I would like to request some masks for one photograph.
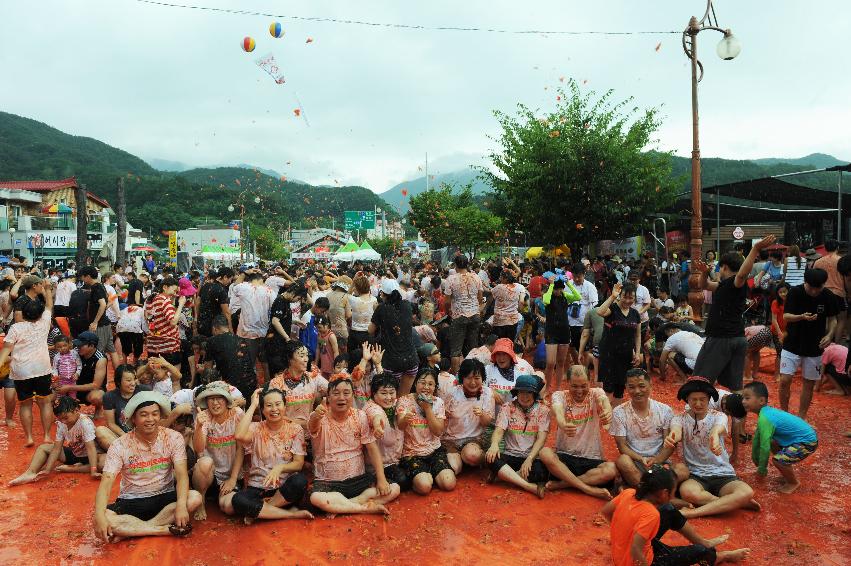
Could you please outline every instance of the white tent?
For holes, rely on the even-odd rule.
[[[343,252],[339,252],[333,255],[332,258],[333,261],[342,262],[350,262],[354,261],[355,257],[354,257],[357,252],[349,251],[345,251]]]
[[[379,253],[374,250],[375,249],[369,248],[371,249],[361,249],[351,254],[353,256],[352,260],[369,261],[380,261],[381,257]]]

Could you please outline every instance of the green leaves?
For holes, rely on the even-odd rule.
[[[439,248],[448,245],[455,245],[469,251],[498,241],[502,230],[502,219],[476,205],[470,185],[456,190],[445,184],[437,189],[432,189],[410,198],[410,211],[408,215],[409,222],[420,231],[433,248]]]

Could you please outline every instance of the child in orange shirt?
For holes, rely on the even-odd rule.
[[[747,557],[750,550],[746,548],[729,551],[716,551],[715,547],[729,539],[729,534],[706,540],[687,524],[686,519],[669,503],[676,486],[676,476],[669,468],[656,464],[643,474],[637,489],[626,489],[614,499],[606,503],[601,512],[611,526],[612,561],[615,566],[685,566],[695,564],[718,564],[726,562],[739,562]],[[693,544],[687,546],[671,547],[661,542],[661,537],[670,529],[676,530]]]

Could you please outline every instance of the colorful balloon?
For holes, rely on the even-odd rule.
[[[254,51],[255,47],[255,41],[251,36],[246,36],[242,41],[242,49],[246,52],[250,52]]]
[[[272,36],[276,38],[282,37],[285,33],[280,22],[272,22],[269,27],[269,31]]]

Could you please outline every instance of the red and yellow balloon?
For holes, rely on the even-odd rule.
[[[254,51],[256,44],[254,38],[250,37],[251,36],[246,36],[242,41],[242,49],[246,52],[250,52]]]

